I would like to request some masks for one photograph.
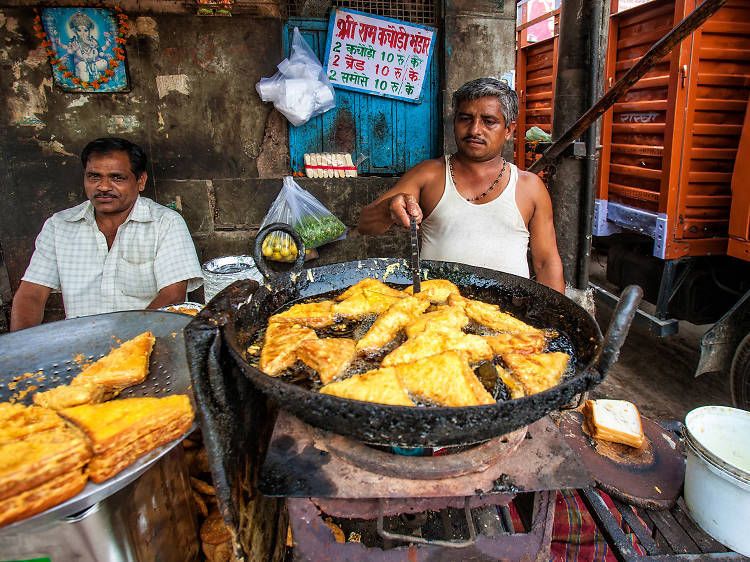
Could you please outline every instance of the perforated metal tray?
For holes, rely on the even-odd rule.
[[[120,398],[151,396],[158,397],[176,394],[188,394],[195,410],[182,330],[192,318],[187,315],[170,312],[143,310],[110,313],[55,322],[0,336],[0,401],[13,401],[31,405],[34,392],[47,390],[70,381],[85,366],[105,355],[120,344],[146,331],[151,331],[157,339],[150,358],[149,375],[144,383],[129,388],[120,393]],[[0,534],[7,530],[17,531],[21,525],[31,527],[70,516],[98,502],[119,490],[134,480],[168,451],[181,442],[182,437],[152,451],[112,478],[101,484],[88,482],[84,490],[72,498],[44,512],[0,529]]]

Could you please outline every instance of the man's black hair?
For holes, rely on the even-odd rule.
[[[88,143],[81,153],[81,161],[85,170],[90,154],[108,154],[114,152],[126,152],[130,161],[131,170],[138,179],[146,171],[147,159],[146,153],[140,146],[125,139],[113,137],[95,139]]]

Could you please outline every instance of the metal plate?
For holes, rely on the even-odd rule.
[[[0,363],[3,367],[0,373],[0,401],[10,400],[31,405],[34,392],[47,390],[68,382],[80,372],[82,366],[99,359],[121,343],[149,330],[154,334],[156,340],[150,359],[149,375],[144,383],[125,389],[118,398],[150,396],[161,397],[176,394],[188,394],[195,410],[182,330],[192,318],[188,315],[158,311],[145,310],[118,312],[59,321],[0,336]],[[4,527],[0,533],[9,530],[17,531],[21,526],[34,526],[50,520],[61,519],[92,505],[119,490],[135,479],[172,448],[181,442],[180,438],[153,450],[103,484],[88,483],[82,492],[70,499],[37,515]]]
[[[584,426],[584,418],[580,411],[572,410],[563,414],[558,422],[558,427],[570,447],[576,452],[584,466],[590,471],[599,488],[621,501],[644,509],[659,510],[671,508],[680,494],[685,475],[685,459],[679,439],[660,425],[641,415],[642,427],[646,440],[640,449],[593,439]]]

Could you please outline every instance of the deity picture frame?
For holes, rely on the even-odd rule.
[[[70,6],[41,8],[40,23],[42,29],[38,35],[43,38],[43,42],[52,71],[54,85],[65,92],[88,93],[106,93],[127,92],[131,89],[124,46],[127,27],[127,16],[120,10],[102,8]]]

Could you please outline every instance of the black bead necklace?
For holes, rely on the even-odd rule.
[[[503,158],[503,165],[499,174],[495,180],[489,188],[481,194],[475,197],[471,198],[464,198],[470,202],[476,201],[484,197],[493,190],[503,175],[506,168],[507,161]],[[452,161],[453,155],[451,155],[448,160],[451,178],[456,187],[456,183],[453,170],[453,165]]]

